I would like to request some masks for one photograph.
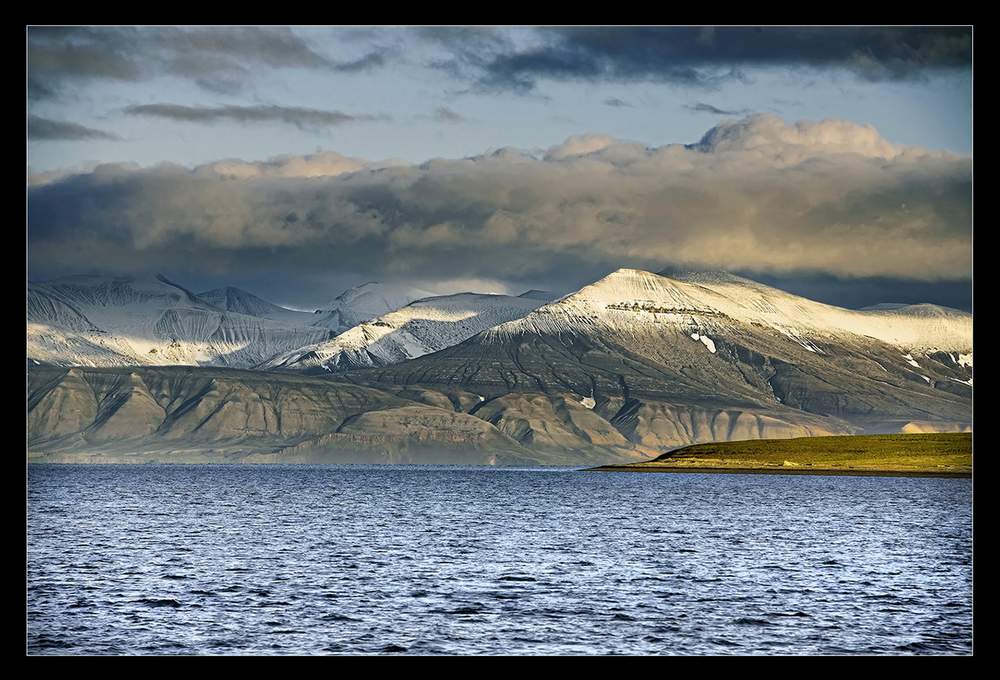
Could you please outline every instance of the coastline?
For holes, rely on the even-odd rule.
[[[972,478],[972,433],[928,433],[923,434],[854,435],[749,440],[695,444],[676,449],[644,462],[598,466],[585,470],[604,472],[661,472],[851,476]]]
[[[939,471],[870,470],[854,469],[818,469],[726,467],[698,467],[646,466],[640,465],[613,465],[582,469],[581,472],[629,472],[652,473],[695,473],[796,475],[833,476],[938,478],[972,479],[972,472]]]

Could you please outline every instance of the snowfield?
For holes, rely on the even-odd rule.
[[[543,304],[542,300],[528,297],[464,293],[447,296],[438,296],[416,301],[392,312],[353,327],[329,341],[301,348],[275,358],[267,363],[267,368],[304,369],[322,367],[330,371],[341,369],[389,365],[428,354],[454,345],[482,331],[510,320],[522,317]]]
[[[369,282],[349,289],[318,311],[319,316],[312,324],[327,328],[337,335],[363,322],[398,309],[416,300],[435,296],[436,293],[417,288],[376,282]]]
[[[972,314],[933,305],[880,305],[863,310],[850,310],[816,302],[727,273],[702,273],[671,277],[625,268],[554,302],[541,290],[514,296],[468,293],[440,296],[415,288],[370,282],[346,291],[316,313],[288,310],[235,287],[221,288],[196,295],[164,277],[134,278],[76,276],[27,285],[27,359],[61,366],[204,365],[273,369],[336,371],[392,365],[449,348],[476,337],[478,342],[497,344],[525,334],[585,337],[597,342],[610,341],[661,357],[669,353],[680,335],[702,345],[705,359],[715,361],[723,347],[752,335],[783,351],[804,350],[821,358],[846,342],[856,352],[872,345],[869,361],[883,373],[900,363],[920,382],[939,384],[944,377],[971,387],[972,351]],[[951,367],[945,375],[927,374],[924,358],[933,355]],[[873,348],[896,347],[895,361]]]
[[[108,366],[139,365],[207,365],[253,367],[278,353],[329,337],[329,330],[306,325],[313,320],[311,315],[284,310],[274,318],[260,317],[228,310],[210,303],[164,277],[146,278],[75,276],[42,283],[28,283],[27,349],[29,358],[57,365]]]

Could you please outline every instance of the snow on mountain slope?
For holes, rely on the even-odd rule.
[[[942,351],[972,351],[972,314],[931,304],[904,305],[890,309],[850,310],[809,300],[744,278],[724,273],[699,273],[682,277],[683,281],[701,286],[728,299],[730,304],[720,305],[722,311],[739,320],[748,321],[755,320],[802,332],[831,336],[849,334],[877,339],[897,347],[925,352]]]
[[[971,314],[925,306],[910,310],[853,311],[822,304],[727,274],[703,274],[674,278],[624,268],[576,292],[542,306],[522,318],[500,324],[447,349],[400,364],[363,371],[349,371],[346,377],[368,383],[459,387],[492,398],[514,391],[569,392],[580,402],[585,398],[648,416],[640,428],[659,427],[657,413],[675,413],[678,424],[692,413],[781,413],[786,422],[812,427],[805,415],[836,419],[870,431],[894,431],[910,421],[968,422],[971,417]],[[618,412],[607,407],[604,416],[614,419]]]
[[[886,310],[854,311],[820,303],[726,273],[700,273],[673,278],[633,269],[620,269],[595,283],[540,308],[526,317],[492,329],[487,336],[496,337],[527,331],[554,333],[591,327],[596,332],[618,331],[628,333],[649,324],[682,326],[688,333],[711,337],[711,327],[729,324],[757,324],[771,329],[811,351],[817,351],[813,341],[834,337],[873,338],[905,350],[957,352],[972,352],[972,314],[930,305],[912,305]]]
[[[27,316],[29,320],[50,321],[67,330],[89,332],[99,330],[71,303],[60,299],[48,293],[29,284],[27,291]]]
[[[324,329],[302,325],[298,326],[221,309],[203,301],[189,291],[161,276],[151,278],[72,276],[46,282],[28,283],[27,358],[58,365],[108,366],[154,364],[216,365],[252,367],[279,353],[330,337]]]
[[[28,285],[28,371],[47,376],[58,370],[31,362],[112,366],[123,363],[214,363],[265,368],[280,365],[305,371],[341,370],[332,382],[289,372],[115,368],[74,369],[36,412],[40,437],[54,446],[76,446],[77,437],[131,451],[137,435],[149,439],[144,446],[173,448],[179,444],[218,452],[220,445],[243,451],[248,417],[264,418],[260,450],[281,448],[282,456],[302,445],[326,456],[332,450],[361,447],[369,457],[410,446],[494,447],[500,441],[556,463],[656,454],[691,442],[842,434],[963,429],[971,425],[972,315],[931,305],[903,305],[855,312],[804,299],[727,273],[668,277],[626,268],[548,304],[524,297],[455,294],[419,300],[332,338],[327,328],[280,326],[277,321],[225,311],[164,280],[92,280],[80,278]],[[135,396],[131,409],[100,414],[106,402],[92,399],[103,380],[114,384],[113,394]],[[170,410],[190,396],[192,405],[176,412],[190,421],[191,430],[173,432],[157,409]],[[342,394],[383,393],[374,411],[342,403]],[[288,337],[280,333],[320,332],[323,337],[275,349]],[[301,400],[298,386],[283,398],[275,383],[307,385],[301,388],[323,398]],[[340,297],[341,310],[369,292],[362,287]],[[438,409],[431,413],[398,404],[386,394]],[[344,411],[338,422],[316,423],[329,409]],[[260,415],[258,403],[281,409],[278,419]],[[146,397],[136,379],[155,381]],[[183,395],[167,393],[184,383]]]
[[[326,328],[336,333],[340,333],[361,323],[400,308],[416,300],[436,296],[433,292],[406,286],[373,282],[368,283],[349,289],[320,310],[322,316],[312,324]]]
[[[401,308],[351,328],[329,341],[298,349],[279,356],[267,363],[266,367],[275,368],[304,369],[322,367],[329,371],[352,368],[389,365],[434,352],[456,344],[492,326],[522,317],[543,304],[541,300],[531,298],[469,293],[432,297],[413,302]]]
[[[307,326],[314,325],[317,316],[312,313],[292,310],[273,304],[247,291],[234,287],[225,287],[200,293],[196,296],[203,301],[222,310],[281,322],[289,325],[300,326]]]

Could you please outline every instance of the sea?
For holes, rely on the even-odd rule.
[[[176,465],[31,465],[27,466],[26,652],[33,655],[963,655],[972,653],[972,482],[966,479],[775,475],[590,472],[578,469],[440,466]]]

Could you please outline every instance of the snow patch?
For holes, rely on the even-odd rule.
[[[902,356],[910,365],[917,368],[920,368],[919,364],[915,361],[911,354],[908,353]]]
[[[714,341],[707,336],[697,333],[691,333],[690,336],[693,340],[702,342],[708,350],[712,353],[716,353],[716,347]]]

